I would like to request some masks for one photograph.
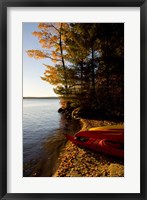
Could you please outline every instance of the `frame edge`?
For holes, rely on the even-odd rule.
[[[0,66],[1,64],[0,71],[0,94],[2,97],[0,100],[0,111],[1,109],[0,117],[0,131],[1,129],[0,140],[1,144],[0,145],[1,150],[0,155],[0,163],[1,161],[0,170],[1,177],[0,186],[0,199],[14,199],[18,198],[25,199],[34,199],[40,198],[49,199],[47,198],[54,199],[62,199],[66,196],[60,193],[61,198],[55,195],[49,194],[7,194],[7,152],[6,146],[7,138],[7,131],[7,123],[6,125],[7,119],[7,67],[6,69],[7,63],[6,57],[7,53],[7,35],[6,37],[7,29],[7,13],[6,8],[10,6],[15,6],[14,2],[8,1],[0,4],[0,12],[2,17],[0,19],[0,43],[2,44],[0,47]],[[145,189],[146,179],[147,181],[147,175],[145,172],[145,166],[147,166],[147,160],[145,160],[146,156],[147,148],[145,145],[146,137],[145,133],[146,129],[146,124],[145,122],[147,117],[146,114],[147,109],[145,103],[147,100],[147,96],[146,92],[147,82],[145,78],[147,72],[145,66],[146,68],[146,61],[145,56],[147,52],[146,36],[147,32],[147,27],[145,19],[147,16],[146,11],[147,13],[147,1],[138,1],[139,5],[136,6],[141,6],[141,20],[144,21],[141,26],[141,69],[142,67],[141,74],[141,133],[143,133],[141,139],[141,144],[145,149],[141,148],[141,160],[142,164],[141,169],[141,196],[136,194],[135,196],[128,193],[128,198],[124,194],[124,199],[131,199],[131,198],[136,199],[142,198],[145,200],[147,196]],[[16,1],[16,6],[21,6],[26,3],[31,1],[24,1]],[[110,194],[110,199],[114,199],[115,197]],[[70,199],[74,199],[74,195],[71,194]],[[108,197],[100,197],[106,200]],[[79,199],[83,198],[82,195]],[[120,196],[118,193],[118,198]],[[132,8],[135,5],[133,4]],[[36,4],[39,6],[41,5]]]

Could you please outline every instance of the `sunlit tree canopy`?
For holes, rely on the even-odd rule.
[[[47,64],[48,59],[52,61],[52,65],[45,64],[46,69],[41,79],[55,86],[54,90],[59,96],[65,97],[76,98],[82,105],[86,104],[98,110],[102,110],[108,112],[117,112],[122,113],[124,104],[124,23],[50,23],[39,23],[38,27],[39,31],[34,30],[33,35],[38,38],[41,48],[39,49],[26,50],[29,57],[37,59],[45,59]]]

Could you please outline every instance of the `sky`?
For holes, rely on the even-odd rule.
[[[38,23],[23,22],[23,33],[22,38],[23,36],[23,96],[26,97],[51,97],[58,96],[54,93],[53,88],[55,86],[53,86],[46,82],[42,80],[41,80],[40,76],[43,76],[45,69],[46,69],[44,65],[43,64],[53,65],[49,59],[43,59],[37,60],[28,56],[26,52],[28,50],[37,49],[41,49],[41,46],[38,41],[38,38],[32,35],[32,32],[35,31],[39,30],[38,27]]]

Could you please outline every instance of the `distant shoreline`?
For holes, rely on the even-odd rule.
[[[59,97],[23,97],[23,99],[59,99]]]

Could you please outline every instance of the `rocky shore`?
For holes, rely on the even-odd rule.
[[[64,149],[60,154],[59,159],[59,163],[60,163],[58,168],[54,175],[54,177],[123,177],[124,175],[124,160],[122,159],[111,157],[100,153],[96,153],[86,149],[77,147],[77,146],[73,144],[69,141],[67,141],[67,142]],[[118,122],[103,120],[96,120],[80,119],[81,125],[82,123],[82,129],[80,130],[87,130],[92,127],[104,126],[108,125],[123,124],[123,122]]]

